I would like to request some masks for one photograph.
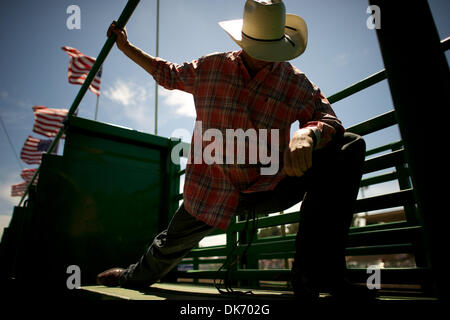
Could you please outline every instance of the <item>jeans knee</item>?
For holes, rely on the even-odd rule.
[[[345,134],[344,132],[344,141],[346,142],[343,149],[350,149],[352,153],[356,156],[360,156],[364,157],[366,150],[366,144],[364,138],[361,136],[350,132],[346,132]]]
[[[360,155],[365,155],[366,149],[366,145],[365,141],[363,137],[358,135],[357,139],[355,141],[355,148],[358,149]]]

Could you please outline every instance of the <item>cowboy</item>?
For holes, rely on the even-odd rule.
[[[225,230],[234,215],[249,214],[265,214],[282,211],[302,201],[299,228],[296,240],[296,252],[292,270],[292,286],[297,298],[317,299],[320,292],[327,292],[336,297],[357,298],[368,296],[367,291],[351,285],[345,278],[345,246],[362,172],[366,144],[361,137],[345,131],[324,95],[304,74],[288,62],[302,54],[307,47],[307,26],[302,17],[287,13],[282,1],[246,0],[243,19],[225,21],[218,23],[243,50],[206,55],[190,63],[179,65],[148,54],[130,43],[125,29],[120,30],[113,21],[108,31],[108,37],[113,31],[117,36],[117,47],[131,59],[151,74],[158,84],[166,88],[186,91],[193,94],[198,121],[202,122],[203,129],[215,128],[223,132],[228,129],[260,129],[279,130],[279,139],[267,143],[277,143],[280,156],[280,168],[275,174],[261,175],[258,164],[223,164],[187,163],[186,170],[183,203],[174,215],[167,229],[158,235],[137,263],[131,265],[126,269],[114,268],[97,275],[98,284],[127,287],[146,287],[159,280],[177,265],[198,242],[216,228]],[[290,125],[299,120],[300,127],[290,139]],[[191,145],[196,143],[194,133]]]

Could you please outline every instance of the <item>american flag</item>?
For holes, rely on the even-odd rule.
[[[21,176],[27,184],[30,182],[35,173],[37,169],[33,168],[26,168],[22,170],[21,175]],[[33,182],[34,185],[37,184],[38,176],[37,176]]]
[[[38,133],[44,135],[48,137],[54,137],[58,133],[60,129],[63,125],[62,122],[65,118],[67,116],[68,110],[64,109],[53,109],[42,106],[33,106],[34,116],[34,121],[33,132]]]
[[[24,180],[24,182],[18,184],[12,185],[11,190],[11,196],[23,196],[24,193],[26,189],[37,169],[33,168],[26,168],[22,170],[21,175],[21,176]],[[38,177],[35,177],[37,178],[33,181],[33,185],[37,184]]]
[[[52,143],[52,139],[43,139],[35,138],[30,135],[25,142],[23,147],[21,151],[21,155],[20,156],[23,161],[28,164],[40,164],[41,162],[42,153],[46,152]]]
[[[11,190],[11,196],[23,196],[28,184],[27,182],[23,182],[19,184],[12,185]]]
[[[64,46],[61,49],[68,53],[71,58],[69,63],[68,74],[68,79],[69,83],[74,84],[83,84],[89,72],[95,61],[95,58],[85,55],[75,48]],[[90,85],[89,88],[92,92],[98,96],[100,95],[100,88],[102,68],[101,66],[100,68]]]

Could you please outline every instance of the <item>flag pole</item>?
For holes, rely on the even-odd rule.
[[[156,5],[157,6],[156,11],[156,49],[155,56],[158,57],[159,55],[159,0],[157,0]],[[158,119],[158,84],[155,80],[155,135],[157,135]]]
[[[99,99],[100,95],[97,95],[96,104],[95,115],[94,120],[97,120],[98,110],[99,103]]]
[[[110,37],[107,38],[96,60],[73,102],[68,112],[66,120],[70,119],[78,107],[87,90],[108,54],[115,43],[117,37],[115,33],[111,33]],[[140,0],[128,0],[126,5],[117,21],[117,27],[122,28],[126,25],[129,19],[134,11]],[[59,140],[63,136],[68,124],[65,120],[64,126],[59,131],[46,153],[52,153],[56,146]],[[32,184],[36,178],[40,170],[40,166],[39,166],[29,183],[26,190],[19,203],[18,206],[21,205],[28,193]]]

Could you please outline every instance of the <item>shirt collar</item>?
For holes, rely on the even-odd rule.
[[[242,50],[234,51],[235,58],[236,57],[243,65],[242,52],[243,50],[241,49]],[[280,63],[281,62],[272,62],[272,63],[265,67],[266,68],[270,66],[270,69],[268,70],[272,71],[276,69]]]

